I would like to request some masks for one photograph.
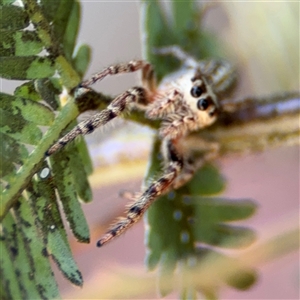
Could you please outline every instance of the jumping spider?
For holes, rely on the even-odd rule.
[[[141,60],[132,61],[128,63],[111,66],[96,74],[92,78],[82,82],[78,88],[88,89],[89,86],[109,75],[134,72],[140,70],[142,71],[142,86],[134,87],[129,89],[115,98],[106,108],[89,119],[80,123],[72,130],[51,147],[46,154],[51,155],[80,135],[88,134],[118,116],[134,107],[144,111],[147,118],[163,120],[159,131],[162,142],[162,152],[164,160],[164,167],[162,175],[151,183],[144,191],[137,196],[135,200],[128,208],[126,217],[118,220],[97,243],[98,248],[120,235],[140,219],[148,208],[158,197],[171,189],[180,187],[190,179],[200,165],[191,161],[191,157],[184,152],[183,147],[186,136],[191,132],[209,126],[215,122],[222,108],[220,101],[233,89],[236,79],[234,70],[228,62],[220,60],[197,61],[175,46],[170,46],[156,51],[160,54],[172,54],[183,62],[183,68],[166,79],[157,87],[152,66],[148,62]]]

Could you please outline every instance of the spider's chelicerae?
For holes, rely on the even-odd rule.
[[[132,61],[128,63],[111,66],[96,74],[92,78],[81,83],[78,88],[87,88],[92,84],[110,75],[133,72],[141,70],[142,74],[142,86],[131,88],[118,96],[110,103],[108,107],[87,120],[82,122],[62,138],[48,150],[47,155],[52,154],[80,135],[88,134],[133,107],[143,110],[148,118],[162,120],[159,132],[162,142],[162,151],[165,165],[161,176],[140,193],[129,207],[125,218],[119,219],[97,243],[99,247],[121,234],[139,220],[153,201],[172,188],[178,188],[188,181],[200,164],[191,161],[191,157],[183,151],[184,138],[191,132],[209,126],[215,122],[221,109],[220,100],[233,89],[236,77],[234,70],[230,64],[221,60],[197,61],[175,46],[158,49],[159,54],[172,54],[183,62],[183,68],[166,79],[157,88],[153,68],[148,62],[141,60]]]

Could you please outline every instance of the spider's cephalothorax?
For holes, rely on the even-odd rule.
[[[153,69],[147,61],[132,61],[126,64],[111,66],[96,74],[92,78],[81,83],[78,89],[82,88],[86,89],[90,85],[102,79],[108,75],[133,72],[142,70],[142,86],[132,88],[116,97],[109,106],[88,120],[80,123],[75,128],[62,138],[48,150],[47,155],[54,153],[79,135],[89,134],[95,129],[105,124],[130,108],[134,107],[144,110],[147,118],[163,120],[159,133],[162,139],[165,167],[160,178],[152,182],[135,200],[128,208],[126,217],[117,221],[97,243],[99,247],[122,233],[139,220],[151,203],[171,188],[177,188],[189,180],[197,168],[196,164],[191,164],[188,156],[183,153],[182,146],[185,136],[190,132],[209,126],[217,119],[220,108],[220,99],[233,88],[235,80],[235,72],[227,62],[221,61],[197,61],[187,55],[177,47],[173,46],[158,50],[162,54],[172,54],[183,61],[183,69],[165,78],[159,87],[156,87]]]

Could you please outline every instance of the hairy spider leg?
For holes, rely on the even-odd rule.
[[[136,60],[126,63],[113,65],[108,67],[104,69],[100,72],[93,75],[91,78],[84,81],[79,85],[82,87],[87,87],[93,84],[98,81],[102,80],[104,78],[109,75],[114,75],[124,73],[130,73],[135,72],[141,69],[145,69],[147,74],[147,70],[151,70],[152,68],[149,62],[142,60]]]
[[[80,123],[73,129],[68,133],[60,139],[46,152],[46,155],[49,156],[63,147],[68,143],[74,140],[78,136],[92,133],[95,129],[107,123],[113,119],[118,116],[127,109],[134,104],[144,104],[147,100],[147,91],[142,87],[135,87],[128,90],[117,97],[113,100],[107,108],[96,114],[89,119]]]
[[[201,71],[206,77],[208,81],[211,85],[216,95],[221,99],[230,97],[234,91],[236,87],[237,81],[237,73],[235,67],[231,64],[224,60],[213,60],[209,61],[205,61],[199,62],[199,64]]]
[[[155,90],[155,78],[152,66],[147,61],[141,60],[135,60],[128,63],[114,65],[109,67],[94,75],[89,79],[80,83],[76,90],[83,88],[88,88],[88,86],[93,84],[109,75],[115,75],[117,74],[134,72],[142,69],[142,80],[145,87],[135,87],[128,90],[114,99],[108,107],[88,120],[81,122],[72,130],[63,137],[48,150],[44,155],[49,156],[63,147],[68,143],[74,140],[79,135],[83,135],[92,133],[97,128],[105,124],[114,118],[118,116],[133,103],[143,105],[147,105],[150,101],[149,93],[145,92],[148,88],[150,92]]]
[[[165,116],[171,113],[175,113],[176,109],[176,107],[180,101],[182,101],[183,97],[183,94],[175,88],[170,92],[170,93],[165,96],[161,96],[163,97],[159,100],[161,101],[154,101],[147,109],[146,114],[149,118],[156,119],[156,118],[160,119]],[[156,96],[159,97],[159,95]],[[180,104],[183,105],[182,103]]]
[[[193,67],[197,67],[199,63],[195,58],[188,54],[184,51],[178,46],[176,45],[171,45],[173,46],[168,46],[159,48],[155,48],[153,52],[156,54],[163,55],[171,55],[175,57],[186,65],[189,66]]]
[[[183,167],[184,162],[183,157],[178,151],[175,146],[175,141],[171,140],[166,140],[163,145],[166,147],[167,156],[166,154],[167,165],[161,177],[150,185],[133,204],[129,206],[125,218],[119,219],[103,237],[97,242],[97,246],[100,247],[116,237],[120,235],[124,232],[134,224],[139,221],[145,212],[148,208],[158,197],[166,192],[172,184],[179,174]]]
[[[155,93],[156,91],[157,86],[155,73],[152,65],[148,63],[147,65],[146,63],[142,69],[142,85],[152,93]]]
[[[195,68],[199,70],[198,76],[205,75],[209,81],[212,85],[215,93],[220,97],[229,96],[234,90],[236,86],[237,80],[237,75],[235,67],[231,65],[231,64],[224,60],[202,60],[198,61],[193,57],[185,52],[180,47],[176,45],[169,46],[160,48],[154,50],[154,53],[162,55],[171,55],[175,57],[187,66]]]

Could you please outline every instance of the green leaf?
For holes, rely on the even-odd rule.
[[[185,197],[184,201],[191,201],[195,204],[197,209],[197,213],[209,215],[209,220],[215,223],[222,222],[235,221],[245,219],[251,217],[256,211],[257,205],[254,201],[249,199],[231,200],[224,198],[207,198],[194,196],[192,197]],[[203,217],[199,215],[199,218]]]
[[[92,193],[87,177],[86,169],[83,162],[81,158],[78,154],[78,146],[77,148],[75,144],[68,146],[68,153],[70,160],[70,169],[73,177],[74,185],[74,186],[79,197],[82,201],[87,203],[92,201]]]
[[[146,34],[145,41],[145,46],[159,47],[164,45],[168,45],[172,39],[173,35],[170,29],[164,13],[161,8],[159,1],[156,0],[152,1],[143,1],[143,7],[144,13],[143,18],[143,25],[145,26],[143,29]],[[153,55],[152,49],[146,48],[147,57]]]
[[[72,256],[67,237],[61,217],[58,205],[56,201],[56,196],[53,184],[53,179],[48,165],[44,163],[38,178],[38,180],[33,182],[33,186],[30,190],[31,200],[31,205],[35,213],[36,219],[42,233],[46,245],[47,251],[51,256],[64,276],[74,284],[82,287],[83,282],[81,274]]]
[[[19,278],[22,272],[19,270],[20,266],[16,265],[17,263],[15,258],[18,256],[18,244],[19,240],[17,240],[16,235],[16,226],[14,222],[13,218],[10,213],[6,217],[2,224],[3,228],[0,240],[0,260],[1,262],[0,267],[1,281],[3,285],[3,291],[7,299],[24,299],[24,293],[26,293]]]
[[[79,3],[75,1],[72,6],[72,7],[68,12],[68,21],[64,35],[63,40],[64,50],[65,56],[66,54],[67,59],[71,61],[72,55],[73,54],[80,23],[80,7]]]
[[[200,26],[201,22],[202,12],[198,2],[191,0],[183,1],[172,1],[171,8],[172,6],[172,11],[174,31],[177,33],[177,41],[173,44],[181,45],[184,50],[188,53],[198,58],[205,59],[203,58],[213,57],[215,58],[219,56],[222,50],[216,39],[209,33],[203,31]]]
[[[159,1],[146,1],[144,0],[142,10],[143,8],[143,18],[142,23],[143,25],[144,43],[143,42],[144,50],[143,48],[144,56],[155,66],[155,70],[158,80],[160,81],[164,75],[165,75],[176,69],[178,66],[178,62],[174,58],[158,56],[154,54],[154,49],[158,48],[163,46],[176,44],[176,37],[173,35],[177,34],[169,27],[168,22],[165,15],[162,10]]]
[[[187,46],[185,43],[188,42],[192,42],[191,33],[192,31],[199,32],[199,22],[194,22],[199,19],[198,17],[200,10],[196,7],[197,3],[192,0],[187,0],[183,2],[179,1],[173,1],[171,5],[172,7],[173,25],[173,29],[177,34],[177,35],[181,37],[181,41],[178,41],[178,44],[181,44]]]
[[[254,202],[250,200],[236,200],[234,201],[226,199],[219,199],[196,197],[192,197],[191,199],[185,198],[185,201],[190,200],[194,206],[194,221],[193,225],[194,231],[194,235],[196,240],[210,245],[226,247],[227,248],[236,248],[248,246],[255,240],[255,234],[253,230],[235,225],[227,225],[220,222],[222,222],[239,220],[248,218],[255,212],[256,206]]]
[[[22,29],[28,26],[29,24],[29,18],[28,16],[22,7],[13,5],[9,5],[5,6],[1,6],[0,9],[0,30],[17,30]]]
[[[193,267],[200,269],[204,269],[209,268],[209,264],[218,264],[226,266],[230,266],[233,276],[228,277],[226,269],[219,269],[218,273],[214,272],[210,275],[215,277],[215,282],[224,282],[228,285],[239,290],[245,290],[251,287],[257,280],[257,272],[251,268],[247,267],[240,263],[237,259],[223,254],[218,251],[202,247],[201,247],[196,250],[197,264]],[[202,292],[201,281],[199,281],[197,289]],[[212,291],[215,289],[213,287]]]
[[[0,0],[0,5],[10,5],[14,2],[16,1],[14,0]]]
[[[211,195],[219,193],[224,190],[225,186],[225,181],[218,171],[217,168],[210,164],[207,164],[204,166],[197,172],[196,173],[188,184],[186,188],[188,189],[189,193],[189,194],[196,195]]]
[[[49,108],[44,105],[28,99],[13,96],[8,94],[0,93],[0,97],[1,101],[0,104],[0,108],[13,115],[21,114],[24,119],[35,124],[47,126],[51,125],[54,120],[54,114]]]
[[[4,230],[3,239],[0,240],[0,246],[8,249],[6,258],[8,263],[3,264],[5,271],[0,266],[1,282],[0,296],[4,299],[58,299],[59,295],[49,262],[49,254],[66,278],[76,285],[82,286],[82,277],[72,256],[58,206],[57,200],[61,200],[66,217],[77,239],[84,242],[89,242],[89,230],[78,199],[78,195],[84,201],[91,201],[91,193],[87,179],[87,172],[91,172],[91,162],[85,144],[73,145],[74,150],[64,156],[60,162],[47,166],[43,161],[46,150],[58,139],[59,135],[78,115],[78,109],[71,95],[65,107],[61,107],[60,101],[64,97],[62,84],[69,90],[80,82],[80,76],[71,64],[79,23],[80,8],[77,1],[66,0],[60,1],[50,0],[23,0],[24,8],[13,6],[1,7],[0,24],[2,31],[0,38],[0,76],[8,79],[31,80],[16,88],[14,95],[0,94],[0,136],[1,140],[0,153],[1,162],[0,167],[1,179],[0,188],[2,193],[0,209],[3,225],[10,216],[9,210],[13,211],[15,219],[12,227],[15,231],[14,235],[9,234]],[[89,52],[86,45],[80,49],[78,58],[83,60],[77,63],[82,73],[87,67]],[[10,236],[10,243],[14,248],[7,248],[2,241]],[[42,132],[36,124],[50,127],[46,133]],[[22,254],[16,258],[11,256],[10,249]],[[19,198],[23,190],[30,199]],[[24,143],[37,146],[29,146],[30,156]],[[53,110],[63,110],[55,117]],[[39,56],[42,50],[46,50],[45,57]],[[83,153],[74,153],[78,146]],[[31,24],[30,30],[20,30]],[[51,166],[56,173],[51,178]],[[0,3],[11,4],[8,0]],[[58,193],[61,199],[56,199]],[[68,163],[64,165],[65,158]],[[61,173],[61,178],[57,173]]]
[[[25,245],[22,247],[18,247],[19,251],[23,248],[26,252],[30,263],[31,271],[31,275],[35,283],[35,285],[38,290],[41,299],[48,299],[59,298],[58,288],[54,278],[53,274],[45,247],[41,239],[36,227],[29,204],[24,198],[20,198],[20,207],[14,209],[14,214],[15,212],[17,226],[20,231]],[[26,299],[30,299],[34,298],[30,296]]]
[[[49,23],[52,22],[60,7],[59,6],[59,2],[60,4],[61,0],[50,0],[52,1],[46,0],[40,0],[40,4],[42,11],[43,15],[47,20]]]
[[[0,175],[3,181],[4,180],[8,181],[10,180],[12,176],[14,176],[16,172],[16,168],[13,163],[13,162],[7,159],[6,158],[4,154],[3,156],[2,152],[0,158],[1,159],[0,164]],[[0,151],[2,151],[2,149],[1,149]],[[2,146],[0,147],[2,148]]]
[[[41,79],[36,80],[35,85],[36,89],[40,95],[43,100],[54,110],[56,110],[61,107],[59,96],[62,92],[62,87],[58,85],[57,78],[53,78],[49,79],[47,78],[43,78]]]
[[[69,19],[72,14],[73,6],[77,3],[73,0],[62,0],[57,2],[58,8],[53,18],[54,33],[57,39],[61,42],[62,42],[68,25]],[[73,31],[77,32],[76,26]]]
[[[41,96],[37,91],[35,88],[34,83],[34,81],[29,81],[19,86],[15,89],[14,94],[15,96],[24,98],[29,99],[33,101],[37,101],[41,100]]]
[[[17,276],[14,271],[14,267],[12,261],[9,256],[8,250],[7,250],[1,236],[0,241],[0,254],[1,252],[0,259],[0,276],[1,280],[0,285],[0,298],[3,299],[14,299],[12,298],[21,299],[21,296],[22,298],[18,285],[18,280]]]
[[[10,238],[13,238],[15,242],[13,248],[12,255],[11,259],[13,260],[15,265],[14,268],[18,276],[18,281],[21,282],[20,286],[23,297],[23,299],[27,299],[32,298],[38,299],[42,296],[39,293],[39,288],[32,273],[33,273],[34,269],[33,262],[30,258],[30,254],[28,252],[28,248],[26,244],[29,241],[24,241],[22,236],[20,230],[16,230],[16,225],[17,224],[13,223],[10,229],[6,228],[11,231],[6,233],[6,237],[7,239],[10,233]],[[12,245],[11,241],[9,245]]]
[[[75,192],[74,187],[74,180],[70,166],[70,158],[67,150],[65,149],[54,154],[50,157],[52,170],[54,175],[54,181],[56,185],[65,214],[68,221],[71,229],[74,235],[79,241],[83,242],[88,243],[90,239],[89,234],[89,229],[85,218],[77,198],[76,190]]]
[[[250,288],[255,284],[258,279],[258,275],[256,271],[255,270],[244,267],[239,270],[238,274],[234,275],[236,276],[232,276],[227,280],[226,281],[227,285],[232,287],[238,290],[244,291],[249,289]]]
[[[20,31],[6,30],[1,32],[0,39],[0,56],[27,56],[39,54],[43,50],[43,45],[35,32],[26,30],[24,31]]]
[[[78,114],[78,110],[75,104],[70,100],[62,109],[62,110],[57,116],[53,124],[49,129],[43,136],[37,148],[35,148],[23,165],[19,170],[13,181],[13,185],[11,185],[9,189],[5,189],[0,200],[0,219],[2,220],[5,215],[9,210],[19,195],[25,188],[29,183],[33,175],[37,172],[39,167],[41,163],[45,158],[45,153],[58,137],[62,130],[64,128],[72,121],[76,118]],[[2,120],[0,117],[0,121]]]
[[[64,57],[60,55],[60,56],[57,57],[56,62],[57,69],[61,79],[62,84],[68,89],[70,90],[77,86],[80,82],[80,77],[78,73],[76,71],[70,64],[65,57]]]
[[[82,44],[84,45],[80,45],[80,46],[76,52],[73,62],[74,67],[81,76],[86,72],[90,59],[91,51],[90,47],[88,45]]]
[[[0,57],[0,66],[1,64],[0,76],[7,79],[23,80],[40,78],[49,77],[53,76],[55,72],[55,65],[53,60],[48,57],[30,56],[15,56],[13,57]]]
[[[93,171],[93,167],[91,158],[89,154],[86,142],[85,143],[84,139],[80,139],[82,140],[77,141],[77,146],[78,152],[81,158],[81,160],[85,169],[85,171],[87,175],[91,175]]]
[[[4,133],[16,140],[20,142],[29,144],[34,145],[38,144],[42,137],[42,133],[40,129],[36,125],[31,122],[25,120],[22,116],[20,112],[16,114],[6,111],[0,110],[0,132]]]
[[[195,224],[195,239],[200,242],[215,246],[234,249],[234,248],[238,248],[245,247],[251,245],[255,241],[256,237],[255,233],[253,230],[243,227],[220,225],[213,224],[213,225],[205,223],[204,224],[205,220],[203,220],[203,223],[201,222]]]
[[[15,140],[8,136],[2,133],[0,133],[0,141],[1,139],[0,148],[0,171],[1,177],[3,177],[13,171],[15,171],[16,166],[15,168],[14,162],[16,164],[22,165],[25,160],[28,156],[28,152],[25,146],[16,142]]]

